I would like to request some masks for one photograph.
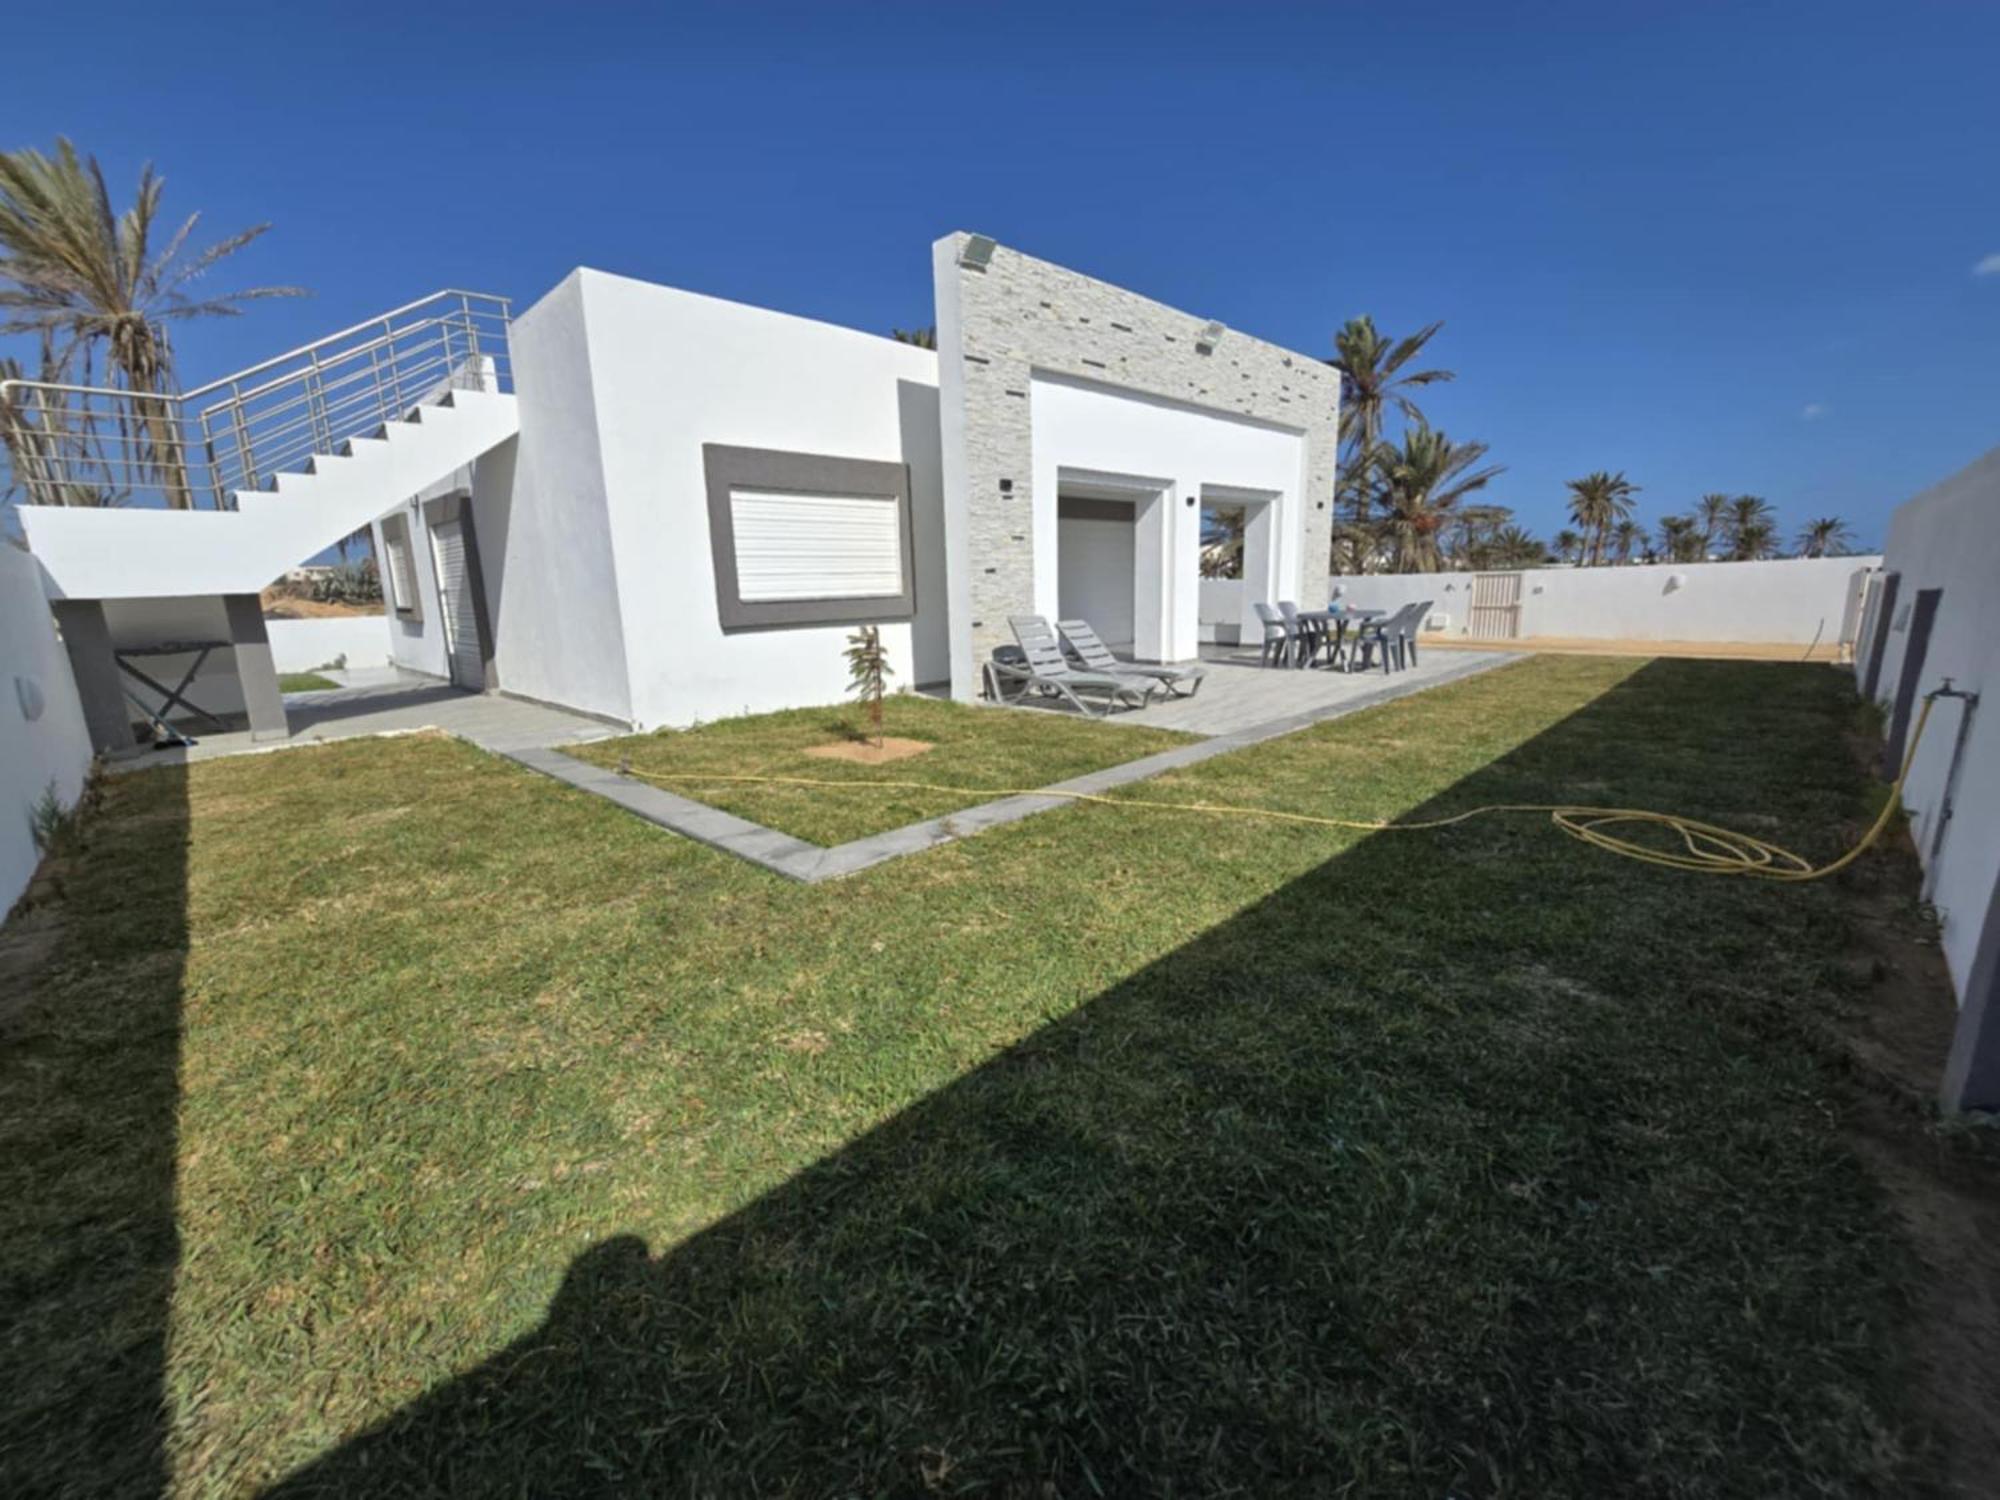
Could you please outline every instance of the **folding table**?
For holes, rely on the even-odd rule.
[[[123,691],[144,718],[152,724],[158,737],[155,744],[192,745],[197,742],[170,725],[167,716],[176,705],[209,722],[219,731],[228,732],[229,725],[188,698],[187,693],[212,651],[232,649],[234,643],[226,639],[157,643],[152,645],[113,648],[113,654],[121,670],[162,697],[157,710],[148,707],[128,685]],[[195,658],[177,685],[171,689],[134,665],[131,659],[191,655]]]

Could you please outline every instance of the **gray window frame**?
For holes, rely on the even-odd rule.
[[[818,625],[870,623],[911,618],[915,611],[914,566],[909,470],[907,464],[707,443],[702,446],[707,496],[709,525],[720,625],[725,632]],[[893,498],[898,508],[901,590],[894,596],[849,596],[777,601],[745,601],[740,597],[731,495],[738,488],[815,495]]]

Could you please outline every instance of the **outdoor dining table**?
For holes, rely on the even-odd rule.
[[[1332,639],[1328,654],[1328,666],[1344,649],[1346,633],[1350,622],[1359,625],[1385,616],[1389,612],[1380,609],[1332,607],[1326,610],[1299,611],[1295,619],[1308,633],[1308,649],[1304,660],[1297,664],[1302,667],[1310,665],[1326,636],[1331,633]]]

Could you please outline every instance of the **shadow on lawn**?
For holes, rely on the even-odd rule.
[[[426,1493],[940,1493],[1775,1494],[1875,1480],[1901,1460],[1880,1424],[1882,1297],[1873,1201],[1821,1120],[1827,1077],[1800,1043],[1794,1017],[1815,980],[1803,956],[1834,922],[1817,892],[1681,879],[1577,849],[1535,821],[1505,819],[1425,838],[1372,837],[1197,938],[657,1260],[637,1237],[612,1238],[579,1257],[537,1331],[281,1484],[282,1496]],[[1661,662],[1454,787],[1424,810],[1602,792],[1607,777],[1651,803],[1725,817],[1762,802],[1837,840],[1860,786],[1836,742],[1781,759],[1754,744],[1719,777],[1704,748],[1714,724],[1777,708],[1838,725],[1840,684],[1798,669]]]
[[[0,1486],[8,1494],[158,1494],[167,1486],[163,1392],[171,1294],[179,1251],[174,1206],[182,979],[187,951],[187,782],[181,769],[108,780],[102,807],[85,822],[82,851],[57,867],[61,896],[26,910],[0,931],[0,1252]]]

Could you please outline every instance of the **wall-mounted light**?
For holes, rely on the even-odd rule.
[[[971,234],[961,248],[958,258],[958,264],[961,268],[983,272],[987,270],[996,247],[995,240],[985,235]]]
[[[1198,353],[1211,354],[1226,330],[1224,325],[1218,321],[1210,320],[1195,336],[1195,348]]]
[[[1668,576],[1665,582],[1664,593],[1671,593],[1685,587],[1687,582],[1685,575],[1680,573],[1673,573]]]
[[[27,675],[17,675],[14,680],[17,699],[23,718],[30,723],[40,719],[45,709],[46,700],[37,678]]]

